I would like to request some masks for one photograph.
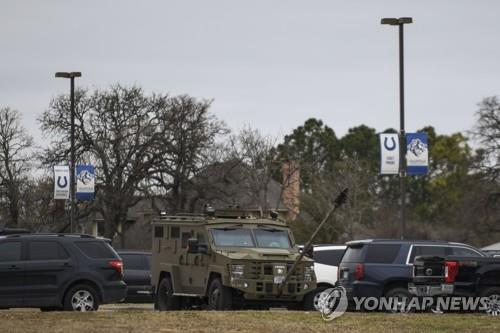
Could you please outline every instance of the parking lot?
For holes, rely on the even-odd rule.
[[[275,310],[267,311],[238,311],[230,312],[198,311],[154,312],[151,305],[122,304],[103,306],[98,312],[86,313],[75,313],[61,312],[43,313],[38,310],[20,309],[0,311],[0,317],[2,332],[104,332],[108,333],[139,332],[237,332],[361,332],[365,333],[378,332],[488,332],[488,333],[500,331],[500,318],[477,314],[448,314],[442,315],[424,314],[353,313],[349,313],[330,322],[324,322],[318,313]]]

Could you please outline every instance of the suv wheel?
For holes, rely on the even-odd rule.
[[[99,306],[99,300],[96,291],[92,287],[88,285],[83,284],[81,285],[77,285],[71,288],[66,294],[64,301],[64,310],[69,311],[77,311],[81,312],[92,311],[97,311]]]
[[[481,297],[485,297],[487,298],[485,312],[491,315],[497,316],[500,315],[500,288],[496,287],[491,287],[483,290],[480,295]]]
[[[163,278],[160,283],[158,288],[157,301],[157,309],[160,311],[170,311],[179,309],[179,298],[173,295],[174,291],[172,285],[171,280],[168,276]]]
[[[227,287],[223,286],[221,281],[219,278],[215,278],[215,279],[211,281],[208,294],[208,306],[209,310],[230,310],[232,307],[232,298],[231,289]]]
[[[385,295],[387,298],[391,298],[393,299],[391,303],[392,305],[392,312],[408,312],[410,309],[407,308],[408,305],[412,296],[408,291],[407,289],[401,287],[397,287],[389,290]]]

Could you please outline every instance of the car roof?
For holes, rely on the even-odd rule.
[[[365,239],[363,240],[358,240],[350,241],[346,243],[347,246],[352,247],[358,246],[371,243],[381,243],[412,244],[433,244],[454,245],[458,245],[460,246],[473,247],[469,245],[461,243],[453,242],[438,240],[410,240],[388,239]]]
[[[19,239],[19,238],[23,239],[28,238],[28,239],[43,238],[52,238],[57,237],[63,239],[75,239],[77,238],[83,240],[101,240],[105,241],[105,239],[99,237],[95,237],[91,235],[83,234],[76,234],[54,233],[21,233],[19,234],[0,235],[0,240],[7,239]]]
[[[147,255],[151,255],[153,254],[149,251],[133,250],[117,250],[115,251],[119,254],[130,254]]]
[[[313,249],[315,250],[313,251],[318,251],[335,250],[344,250],[348,247],[346,245],[342,244],[321,244],[319,245],[314,245]]]

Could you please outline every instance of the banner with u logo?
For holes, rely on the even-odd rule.
[[[399,163],[400,157],[399,150],[400,152],[399,145],[398,134],[390,133],[386,134],[380,134],[381,160],[381,174],[399,174]]]
[[[65,200],[69,199],[70,189],[70,174],[68,166],[54,166],[54,199],[59,200],[57,199]]]

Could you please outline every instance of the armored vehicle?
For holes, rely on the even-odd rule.
[[[291,231],[286,223],[278,219],[274,213],[268,218],[256,217],[242,210],[213,211],[207,215],[190,215],[164,216],[153,221],[152,280],[156,308],[163,311],[172,310],[195,306],[215,310],[228,310],[233,308],[283,306],[294,308],[312,307],[311,293],[316,287],[313,261],[308,258],[301,258],[291,272],[295,262],[300,256]]]

